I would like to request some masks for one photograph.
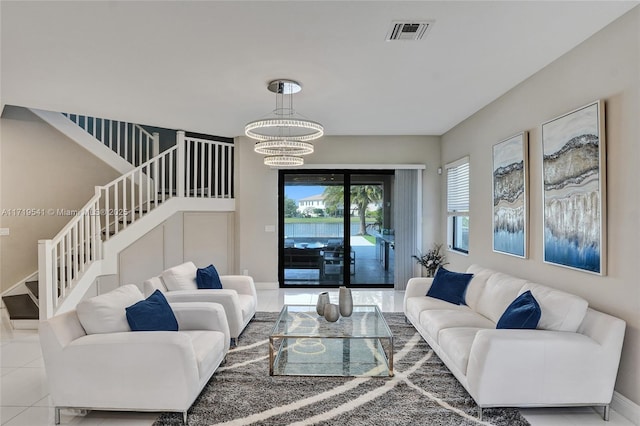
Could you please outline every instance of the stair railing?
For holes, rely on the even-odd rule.
[[[93,117],[77,114],[61,113],[66,117],[127,161],[135,166],[138,166],[159,154],[159,137],[158,133],[151,134],[138,124]]]
[[[73,215],[73,219],[52,239],[39,241],[38,258],[40,319],[47,319],[54,315],[61,302],[71,291],[81,276],[92,263],[103,259],[102,244],[121,232],[169,199],[175,197],[200,198],[233,198],[233,174],[234,148],[232,143],[185,137],[185,132],[179,131],[177,137],[177,145],[159,154],[105,185],[95,187],[95,194],[83,208],[77,211],[62,211],[58,213]]]
[[[40,240],[38,245],[39,307],[41,319],[49,318],[55,311],[59,300],[65,297],[73,282],[83,272],[89,264],[101,258],[102,253],[102,241],[100,237],[99,192],[99,187],[96,187],[96,193],[82,209],[76,212],[72,211],[60,210],[54,214],[73,215],[73,219],[51,240]]]

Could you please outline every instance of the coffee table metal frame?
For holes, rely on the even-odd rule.
[[[351,317],[342,317],[336,322],[332,323],[317,314],[315,305],[284,305],[269,336],[269,372],[271,376],[277,375],[338,376],[361,376],[388,377],[393,376],[393,335],[377,305],[355,305]],[[285,373],[283,368],[275,368],[282,363],[287,363],[288,352],[297,339],[324,341],[332,347],[340,347],[342,352],[342,371],[338,373]],[[358,357],[356,348],[363,345],[363,342],[375,345],[374,355],[380,365],[376,368],[377,374],[353,374],[350,367],[359,361],[352,359],[352,355]],[[305,321],[306,325],[302,326],[300,321]],[[320,356],[318,364],[323,364]],[[331,353],[334,357],[339,354]]]

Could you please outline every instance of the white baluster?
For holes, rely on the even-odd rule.
[[[130,174],[129,180],[130,184],[130,204],[131,222],[135,221],[134,220],[135,210],[135,192],[134,179],[134,175]]]
[[[39,286],[38,290],[39,296],[39,319],[44,320],[52,317],[54,313],[54,295],[56,282],[53,270],[54,267],[53,244],[52,240],[38,240],[38,276]]]
[[[142,168],[140,168],[138,172],[138,199],[139,205],[138,209],[140,213],[138,216],[138,218],[142,217],[143,213],[143,186],[142,188],[143,177]]]
[[[105,240],[108,240],[110,237],[110,231],[111,227],[110,220],[110,206],[109,191],[107,186],[104,191],[105,220]]]
[[[135,165],[139,165],[141,164],[145,161],[142,157],[143,149],[143,145],[142,128],[138,127],[138,163]]]
[[[205,157],[206,159],[205,150],[206,146],[204,143],[200,142],[200,147],[199,151],[200,157],[200,169],[201,167],[200,174],[200,197],[204,197],[205,195],[204,187],[205,185]]]
[[[146,186],[145,184],[146,189],[145,196],[147,208],[149,211],[151,208],[151,185],[152,181],[150,176],[151,176],[150,172],[149,171],[151,167],[151,166],[150,162],[144,168],[146,171],[146,180],[145,178]]]
[[[159,159],[154,156],[155,160],[153,160],[153,192],[154,190],[153,198],[156,206],[156,208],[158,204],[158,200],[159,182],[160,176],[158,175],[158,171]]]
[[[65,243],[65,267],[64,271],[65,279],[65,286],[61,287],[60,297],[63,298],[66,296],[66,290],[71,286],[72,276],[72,267],[71,244],[71,236],[70,232],[67,232],[64,239]]]
[[[128,148],[129,135],[128,128],[129,130],[129,125],[128,123],[124,123],[124,158],[131,163],[132,163]]]
[[[85,263],[88,263],[94,260],[91,254],[91,236],[90,221],[89,223],[90,216],[86,215],[83,217],[84,231],[84,249]]]
[[[191,193],[193,182],[191,171],[191,158],[192,160],[191,152],[191,148],[192,144],[190,140],[185,140],[186,152],[186,159],[185,157],[186,162],[185,167],[186,167],[186,171],[185,190],[182,196],[189,197]]]
[[[176,176],[176,196],[181,197],[185,197],[185,164],[187,161],[185,157],[185,131],[177,131],[177,147]]]
[[[177,156],[177,150],[170,152],[167,158],[167,163],[169,179],[168,183],[169,185],[169,191],[167,194],[167,198],[170,198],[177,194],[176,184],[177,178],[175,174],[176,167],[175,167]]]
[[[208,197],[211,198],[212,196],[212,179],[211,179],[213,171],[215,170],[215,168],[213,164],[213,150],[215,145],[210,143],[208,146],[208,168],[207,179]]]
[[[86,234],[85,225],[85,218],[87,217],[86,210],[85,210],[78,223],[79,229],[79,234],[78,236],[79,240],[78,255],[79,253],[80,270],[84,273],[87,260],[85,254],[85,245],[86,243],[85,238]]]
[[[127,190],[126,179],[122,179],[122,205],[123,213],[126,212],[127,208]],[[123,220],[122,229],[126,229],[126,228],[128,224],[126,218],[127,218],[127,214],[123,214]]]
[[[74,278],[77,279],[80,268],[79,267],[79,260],[78,255],[79,257],[78,242],[78,224],[77,220],[73,227],[70,231],[72,238],[73,249],[72,258],[72,264],[73,268],[72,269]],[[78,214],[84,214],[82,212]]]
[[[119,197],[118,182],[114,182],[116,183],[113,185],[114,193],[114,234],[117,234],[119,230]]]

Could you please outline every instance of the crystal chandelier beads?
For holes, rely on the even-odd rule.
[[[270,119],[258,120],[248,123],[245,127],[245,133],[247,136],[260,141],[284,139],[294,141],[311,141],[319,138],[323,136],[324,132],[323,126],[316,122],[308,120],[291,118],[281,119]]]
[[[284,154],[296,156],[307,155],[314,152],[314,147],[312,143],[287,140],[269,140],[255,143],[254,152],[265,155],[279,155]]]
[[[245,127],[245,135],[258,141],[255,145],[254,152],[268,156],[264,160],[265,165],[276,167],[287,167],[304,165],[304,160],[300,157],[314,152],[314,147],[310,142],[323,136],[325,130],[321,124],[303,117],[296,113],[293,107],[293,95],[301,90],[300,84],[294,81],[281,79],[269,82],[268,87],[269,91],[276,93],[276,106],[270,117],[249,122]]]
[[[304,164],[304,161],[302,157],[293,156],[285,155],[274,155],[272,156],[266,156],[264,159],[264,164],[268,166],[277,167],[289,167],[300,166]]]

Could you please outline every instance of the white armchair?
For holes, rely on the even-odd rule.
[[[232,344],[235,345],[237,340],[244,329],[255,315],[257,306],[257,294],[252,277],[241,275],[221,275],[220,278],[223,289],[198,289],[196,283],[196,266],[190,261],[165,270],[161,275],[152,278],[144,282],[144,292],[147,297],[159,288],[169,302],[213,302],[221,304],[224,308],[229,326]]]
[[[182,412],[185,425],[188,410],[223,360],[229,349],[230,336],[224,309],[218,303],[170,303],[178,323],[179,331],[127,331],[109,332],[103,329],[93,334],[88,334],[76,310],[59,315],[41,323],[39,329],[40,339],[50,393],[55,409],[55,422],[60,423],[60,408],[71,408],[124,411],[169,411]],[[91,312],[95,312],[94,323],[109,324],[110,318],[105,319],[104,312],[92,307]],[[129,285],[138,292],[141,300],[143,294],[133,285]],[[125,316],[124,305],[120,315]]]

